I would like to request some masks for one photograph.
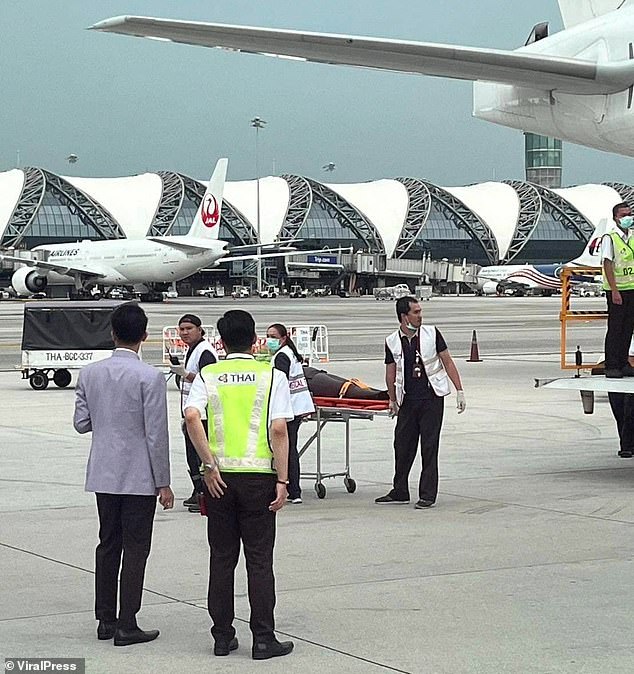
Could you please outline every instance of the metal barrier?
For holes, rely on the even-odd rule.
[[[585,267],[564,267],[561,274],[562,290],[562,301],[560,315],[561,328],[560,345],[560,352],[561,370],[573,370],[592,369],[601,363],[584,363],[582,354],[576,351],[574,362],[567,362],[567,331],[569,323],[607,319],[607,311],[585,310],[571,310],[572,286],[573,288],[572,277],[587,275],[596,276],[598,272],[597,268]]]
[[[308,364],[329,362],[329,346],[327,329],[325,325],[299,325],[288,327],[289,335],[294,342],[300,354]],[[170,365],[170,356],[183,360],[188,347],[180,340],[177,326],[165,326],[162,332],[162,344],[163,364]],[[202,326],[205,331],[205,338],[216,352],[220,358],[224,358],[226,354],[215,326]],[[254,349],[255,354],[268,354],[265,336],[258,336]]]

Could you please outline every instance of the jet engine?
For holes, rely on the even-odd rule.
[[[502,293],[504,289],[498,281],[491,280],[483,283],[481,290],[482,294],[486,296],[498,294]]]
[[[11,284],[18,296],[28,296],[34,293],[43,292],[46,288],[48,284],[47,276],[29,267],[25,266],[16,270],[12,276]]]

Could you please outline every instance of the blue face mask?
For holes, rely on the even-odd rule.
[[[271,352],[275,352],[280,349],[281,344],[279,338],[266,337],[266,343],[267,347]]]
[[[634,227],[634,217],[632,216],[625,216],[620,219],[620,226],[625,229],[629,229]]]

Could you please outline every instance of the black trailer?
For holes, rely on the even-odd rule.
[[[80,369],[89,364],[110,356],[114,347],[111,332],[110,320],[113,310],[125,302],[108,300],[90,301],[33,302],[25,305],[21,348],[22,352],[21,368],[23,379],[27,379],[34,390],[45,390],[51,380],[59,387],[67,387],[72,381],[71,371]]]

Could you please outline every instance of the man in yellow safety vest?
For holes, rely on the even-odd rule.
[[[278,642],[274,633],[275,585],[273,571],[273,556],[277,512],[287,500],[288,441],[286,423],[294,417],[287,380],[282,372],[271,368],[270,363],[256,361],[251,353],[256,337],[254,320],[248,312],[232,309],[218,320],[217,327],[227,355],[226,360],[205,366],[195,379],[185,405],[185,415],[188,432],[204,468],[205,503],[208,517],[208,538],[211,556],[207,607],[213,623],[214,655],[223,656],[238,648],[234,625],[234,574],[242,542],[246,560],[249,602],[251,608],[250,627],[253,637],[252,658],[260,660],[289,654],[293,649],[293,642]],[[206,409],[208,422],[208,439],[200,419]]]
[[[634,328],[634,220],[630,206],[626,203],[620,203],[613,207],[613,218],[617,228],[602,236],[601,253],[603,266],[604,288],[606,292],[608,311],[608,322],[605,340],[605,376],[609,378],[621,378],[625,376],[634,376],[634,368],[628,364],[628,352]]]

